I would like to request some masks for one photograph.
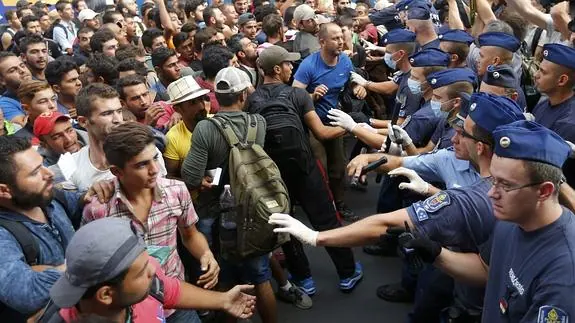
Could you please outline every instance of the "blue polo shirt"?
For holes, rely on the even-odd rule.
[[[322,84],[328,88],[328,93],[314,103],[316,112],[324,124],[329,122],[327,116],[329,109],[337,109],[339,96],[350,77],[351,73],[354,69],[352,62],[346,54],[341,53],[338,59],[338,63],[334,66],[328,66],[321,57],[320,52],[317,52],[310,55],[302,61],[294,77],[297,81],[307,85],[306,89],[308,93],[313,93],[316,87]]]

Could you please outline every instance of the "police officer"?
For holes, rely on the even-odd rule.
[[[573,296],[575,285],[573,274],[575,267],[575,253],[573,247],[575,240],[575,227],[574,214],[560,205],[558,201],[559,188],[562,176],[561,167],[570,153],[570,147],[554,132],[534,122],[518,121],[498,128],[493,133],[495,145],[491,168],[492,187],[489,192],[495,217],[500,221],[496,224],[493,235],[481,254],[461,254],[440,247],[438,243],[418,239],[410,244],[424,255],[427,260],[459,279],[487,284],[483,314],[484,322],[533,322],[542,323],[571,321],[575,315],[575,303]]]
[[[503,32],[485,32],[478,36],[478,40],[480,56],[477,62],[477,73],[479,77],[483,77],[489,65],[511,64],[515,53],[520,47],[521,43],[514,35]],[[524,93],[520,86],[520,79],[516,79],[515,87],[519,95],[517,102],[523,110],[526,106],[526,101]]]
[[[510,99],[482,93],[472,94],[469,114],[465,120],[463,128],[457,130],[457,135],[469,149],[471,159],[479,168],[479,173],[483,179],[470,186],[442,191],[423,201],[418,202],[407,208],[390,213],[373,215],[346,227],[322,232],[313,231],[289,215],[275,214],[270,217],[270,223],[280,227],[273,230],[279,232],[288,232],[305,243],[315,246],[355,246],[376,241],[389,227],[403,227],[405,222],[419,234],[444,245],[465,252],[478,252],[480,248],[488,239],[495,224],[495,219],[492,215],[492,206],[487,195],[492,184],[486,179],[491,175],[489,167],[491,162],[493,142],[492,133],[497,126],[524,119],[521,109]],[[455,287],[457,297],[455,310],[450,312],[464,318],[463,322],[478,322],[483,296],[483,290],[457,283]]]
[[[554,131],[566,140],[575,142],[575,115],[572,113],[575,108],[575,98],[573,90],[575,83],[575,49],[559,44],[546,44],[543,49],[543,60],[538,71],[535,76],[535,84],[538,91],[547,96],[547,99],[543,99],[533,110],[535,121]],[[571,186],[575,185],[575,162],[572,160],[568,160],[563,167],[567,182]]]
[[[481,84],[479,88],[480,92],[488,93],[496,95],[506,96],[517,102],[519,98],[519,94],[516,87],[517,78],[511,66],[507,64],[500,65],[489,65],[486,70],[485,74],[483,76]]]
[[[415,2],[407,6],[407,17],[406,26],[412,31],[416,33],[417,37],[418,49],[419,51],[432,48],[439,49],[440,43],[433,23],[431,19],[431,6],[424,2]]]
[[[456,29],[451,29],[453,30],[448,30],[438,36],[440,43],[439,48],[445,52],[451,54],[451,60],[448,68],[460,67],[466,67],[466,60],[469,53],[469,46],[473,43],[474,39],[470,34],[462,30]]]

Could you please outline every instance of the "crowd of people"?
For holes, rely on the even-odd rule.
[[[316,286],[304,245],[325,247],[338,276],[338,288],[350,294],[364,277],[363,267],[350,248],[360,246],[371,256],[401,257],[403,269],[397,283],[377,287],[377,297],[389,302],[412,303],[407,322],[566,322],[575,319],[575,190],[575,7],[572,2],[525,0],[376,0],[274,0],[212,0],[206,3],[201,0],[59,0],[55,5],[19,0],[15,9],[2,13],[5,23],[0,29],[0,319],[4,322],[219,322],[250,318],[256,312],[263,323],[278,323],[278,299],[302,310],[312,308]],[[278,169],[291,203],[290,212],[272,214],[259,229],[292,236],[289,241],[252,257],[230,258],[222,227],[224,189],[232,180],[232,149],[259,146]],[[379,190],[373,216],[361,216],[347,206],[349,190]]]

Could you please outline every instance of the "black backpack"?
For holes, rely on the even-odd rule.
[[[264,148],[265,152],[271,157],[281,170],[285,167],[289,167],[295,164],[305,173],[309,173],[315,161],[310,147],[308,134],[302,123],[301,117],[297,113],[292,104],[291,96],[296,89],[286,84],[279,92],[274,93],[272,98],[262,96],[256,91],[251,97],[255,99],[250,100],[249,113],[262,115],[266,121],[266,134]]]

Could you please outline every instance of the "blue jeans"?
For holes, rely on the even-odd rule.
[[[201,321],[196,311],[194,310],[178,310],[175,312],[166,319],[166,323],[201,323]]]

